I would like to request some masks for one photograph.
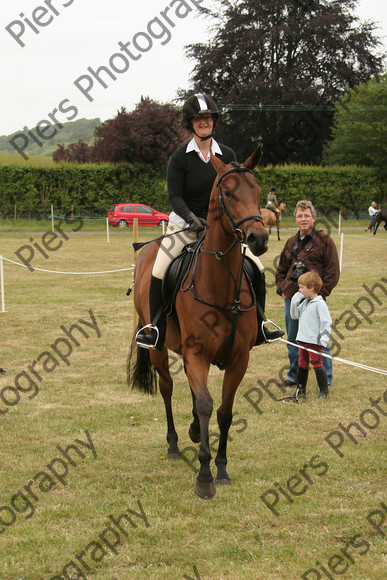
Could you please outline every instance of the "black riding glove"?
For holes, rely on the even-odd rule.
[[[202,218],[197,217],[193,212],[190,212],[187,216],[186,221],[189,225],[189,229],[195,233],[199,233],[205,229],[206,225],[206,221]]]

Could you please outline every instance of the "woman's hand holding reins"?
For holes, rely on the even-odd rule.
[[[190,212],[187,217],[186,220],[189,225],[189,229],[195,233],[199,233],[205,229],[206,225],[206,221],[202,218],[198,217],[192,212]]]

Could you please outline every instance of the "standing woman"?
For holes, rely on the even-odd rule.
[[[167,184],[169,200],[173,210],[169,217],[169,224],[166,235],[179,231],[172,237],[173,243],[167,237],[162,241],[152,271],[149,300],[151,324],[140,329],[136,336],[136,342],[140,347],[162,349],[164,344],[166,329],[166,314],[163,309],[162,288],[162,280],[171,261],[180,254],[184,246],[197,241],[199,235],[205,228],[210,196],[216,175],[216,171],[210,162],[211,153],[227,164],[237,160],[234,151],[225,145],[217,143],[213,137],[220,113],[215,102],[209,95],[198,93],[187,99],[183,107],[183,121],[186,128],[193,134],[191,140],[174,151],[169,160],[167,171]],[[282,330],[270,331],[265,329],[265,337],[258,332],[257,344],[278,338],[284,334]],[[256,298],[264,311],[265,282],[263,274],[260,274],[260,288]],[[181,228],[187,228],[183,233]],[[149,334],[144,331],[150,329]]]

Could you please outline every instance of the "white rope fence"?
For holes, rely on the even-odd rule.
[[[134,265],[130,266],[132,267],[110,270],[86,272],[81,272],[63,271],[51,270],[40,268],[34,266],[33,270],[54,274],[67,275],[97,275],[114,273],[119,272],[130,271],[134,270]],[[4,281],[4,271],[3,262],[5,261],[20,267],[31,269],[27,265],[11,260],[0,255],[0,278],[1,300],[1,312],[6,313],[5,306]]]
[[[278,340],[295,347],[303,349],[313,353],[318,354],[326,358],[352,366],[354,366],[361,369],[380,374],[387,376],[387,370],[381,369],[360,363],[359,363],[338,357],[334,357],[325,353],[316,351],[312,349],[305,347],[282,338],[279,338]]]

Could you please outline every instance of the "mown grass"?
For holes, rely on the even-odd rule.
[[[207,580],[296,579],[313,566],[325,577],[319,566],[338,565],[348,579],[376,580],[385,576],[385,539],[367,522],[367,516],[385,500],[385,417],[373,407],[380,421],[377,427],[365,430],[366,437],[352,430],[355,441],[345,437],[340,458],[323,439],[340,427],[359,420],[363,411],[371,407],[370,396],[387,412],[386,377],[336,362],[331,398],[322,404],[317,400],[316,382],[311,372],[308,401],[302,405],[286,405],[273,399],[283,396],[274,383],[287,360],[285,344],[281,342],[253,349],[248,371],[237,393],[228,454],[232,487],[219,489],[212,501],[199,500],[193,492],[197,463],[193,459],[197,449],[188,436],[191,400],[183,372],[175,375],[174,409],[180,447],[189,462],[166,462],[166,424],[161,396],[151,398],[128,389],[125,368],[133,327],[132,298],[125,295],[133,277],[131,271],[94,275],[62,275],[29,270],[4,262],[6,313],[0,313],[1,343],[0,365],[7,373],[0,376],[0,389],[15,385],[15,378],[44,352],[53,353],[52,345],[64,334],[60,327],[91,320],[89,310],[94,314],[101,336],[84,325],[88,338],[79,333],[67,366],[63,361],[49,373],[36,364],[42,378],[37,395],[19,391],[20,401],[0,416],[2,424],[0,514],[7,521],[12,497],[59,455],[58,445],[64,448],[90,433],[98,457],[85,448],[83,459],[73,452],[74,466],[70,464],[66,486],[58,483],[45,493],[35,486],[34,514],[28,519],[20,512],[14,524],[1,532],[0,577],[6,580],[49,580],[69,563],[103,532],[111,515],[117,518],[128,509],[138,512],[141,502],[149,528],[139,516],[132,516],[136,528],[127,523],[117,549],[83,554],[90,571],[80,566],[84,577],[103,580],[202,578]],[[339,357],[385,369],[386,298],[380,286],[369,303],[360,298],[369,296],[363,287],[381,283],[386,290],[386,269],[380,257],[385,254],[386,238],[384,230],[373,236],[355,227],[345,232],[342,276],[328,303],[341,335]],[[89,272],[129,268],[133,261],[131,229],[112,231],[109,244],[101,233],[84,230],[74,233],[46,260],[37,251],[32,265],[49,270]],[[262,259],[268,269],[267,316],[283,324],[283,302],[275,293],[270,268],[290,232],[283,230],[281,243],[272,235],[267,253]],[[21,232],[0,230],[1,255],[14,261],[19,247],[29,244],[30,229]],[[277,486],[289,494],[286,484],[294,476],[300,476],[306,491],[288,501]],[[222,372],[212,367],[209,381],[216,408],[219,403]],[[278,492],[277,517],[259,498],[269,489]],[[161,232],[158,228],[140,228],[140,239],[150,239]],[[217,429],[215,412],[211,421],[211,439],[215,445]],[[249,401],[257,400],[262,395],[258,412]],[[372,423],[372,415],[363,414],[364,421]],[[324,462],[329,469],[318,468],[317,462]],[[369,313],[368,320],[356,308]],[[341,554],[343,562],[331,558]],[[0,400],[0,411],[7,408]],[[311,481],[301,475],[302,468]]]
[[[51,156],[39,155],[30,155],[28,160],[24,159],[22,156],[17,153],[0,152],[0,165],[14,165],[43,166],[54,166],[55,164]]]

